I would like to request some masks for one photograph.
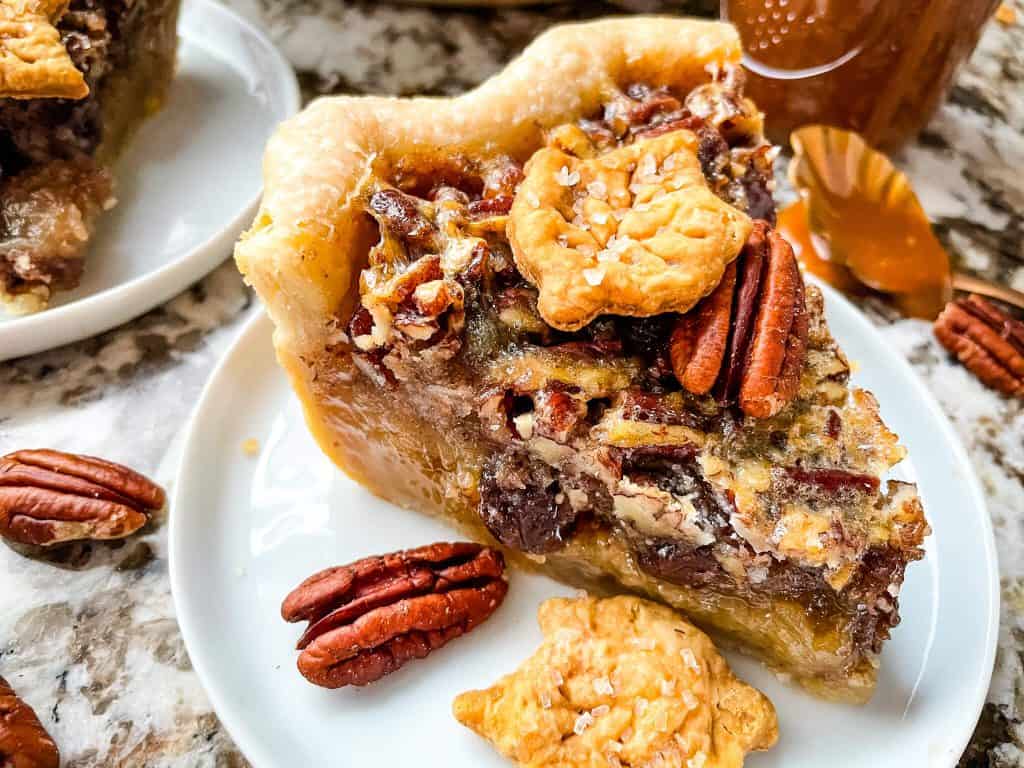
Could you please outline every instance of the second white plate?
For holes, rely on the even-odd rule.
[[[116,165],[118,207],[103,218],[86,257],[85,273],[80,287],[57,295],[49,310],[18,318],[0,311],[0,360],[34,353],[93,335],[121,324],[179,293],[230,255],[235,240],[254,215],[262,184],[261,163],[264,145],[277,124],[299,110],[300,98],[296,78],[290,65],[259,30],[213,0],[185,0],[179,23],[178,69],[165,108],[144,124]]]
[[[486,686],[527,658],[541,638],[534,619],[539,601],[570,590],[547,578],[512,571],[507,602],[480,629],[366,689],[318,690],[296,672],[294,644],[301,629],[279,619],[280,600],[300,581],[317,570],[365,556],[457,537],[444,523],[381,502],[346,477],[326,459],[306,431],[300,407],[273,356],[270,322],[261,315],[250,322],[211,380],[196,411],[180,469],[170,523],[170,572],[178,617],[191,658],[223,723],[256,768],[340,768],[374,764],[453,768],[508,767],[508,763],[450,716],[450,703],[459,691]],[[954,766],[972,733],[989,684],[998,628],[998,577],[992,532],[981,491],[968,459],[943,414],[910,368],[856,309],[832,291],[827,291],[828,316],[833,332],[850,357],[862,363],[855,382],[876,392],[885,418],[911,450],[897,476],[918,482],[933,531],[924,561],[911,565],[901,598],[903,620],[885,649],[874,700],[862,707],[829,704],[786,685],[750,659],[730,655],[736,672],[766,692],[777,706],[781,736],[776,749],[749,757],[748,768],[889,768]],[[260,441],[259,455],[248,458],[241,445],[250,437]]]

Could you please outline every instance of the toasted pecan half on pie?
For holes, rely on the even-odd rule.
[[[742,92],[739,38],[728,25],[681,19],[636,17],[556,28],[544,34],[502,73],[457,99],[332,98],[318,101],[279,130],[266,152],[263,207],[235,250],[238,265],[263,299],[276,326],[274,342],[319,444],[342,469],[386,500],[448,518],[482,541],[502,543],[512,558],[576,584],[631,590],[671,604],[718,637],[749,651],[823,696],[863,702],[873,691],[881,648],[898,619],[898,593],[908,563],[919,558],[928,529],[914,486],[882,480],[904,454],[869,393],[848,387],[849,365],[827,330],[820,291],[805,284],[789,246],[773,229],[772,149],[762,137],[762,116]]]
[[[179,0],[6,0],[0,4],[0,308],[19,314],[44,309],[56,291],[74,288],[81,279],[85,251],[100,215],[115,204],[113,177],[108,167],[139,122],[163,103],[174,69],[177,42],[176,28]]]

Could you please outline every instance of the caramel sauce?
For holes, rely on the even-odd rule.
[[[798,260],[803,268],[849,296],[862,297],[869,295],[870,291],[852,274],[848,268],[822,257],[815,246],[807,222],[807,208],[803,200],[799,200],[779,211],[776,228],[791,245]]]
[[[870,148],[858,134],[822,126],[808,126],[793,133],[791,140],[795,154],[789,169],[790,179],[801,195],[801,201],[783,210],[779,217],[779,228],[792,245],[805,268],[846,293],[862,295],[869,289],[883,293],[906,315],[933,320],[952,296],[952,280],[949,256],[932,231],[929,220],[907,178],[884,155]]]
[[[738,28],[746,51],[744,63],[748,73],[747,92],[765,113],[768,137],[783,144],[791,131],[809,123],[826,123],[861,132],[874,146],[896,149],[920,131],[944,96],[958,68],[975,47],[982,27],[998,6],[998,0],[744,0],[722,0],[722,16]]]

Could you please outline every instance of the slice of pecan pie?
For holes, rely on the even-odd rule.
[[[177,0],[6,0],[0,3],[0,301],[10,312],[23,313],[44,309],[55,291],[76,287],[82,274],[84,251],[100,214],[115,204],[113,180],[108,166],[140,120],[163,103],[175,68]]]
[[[738,37],[729,25],[668,18],[634,18],[558,28],[543,35],[499,76],[455,100],[323,99],[281,128],[267,151],[264,202],[253,227],[236,248],[238,264],[260,293],[276,325],[275,344],[322,448],[348,473],[387,500],[451,518],[480,539],[500,542],[516,558],[578,585],[640,592],[675,606],[706,628],[826,696],[863,702],[873,690],[881,647],[898,619],[898,595],[906,564],[921,557],[927,526],[914,486],[881,479],[904,455],[867,392],[848,388],[849,365],[826,328],[821,292],[804,284],[791,249],[773,229],[772,149],[762,137],[762,117],[742,92]]]

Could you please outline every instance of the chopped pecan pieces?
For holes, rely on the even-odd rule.
[[[423,245],[434,245],[437,234],[436,227],[421,211],[413,198],[396,189],[387,188],[374,192],[369,199],[369,207],[382,223],[397,236],[401,237],[412,243]]]
[[[470,202],[467,207],[467,214],[472,218],[481,218],[491,216],[504,216],[508,214],[512,206],[513,198],[508,195],[500,195],[493,197]]]
[[[289,622],[310,622],[298,643],[298,670],[313,684],[329,688],[367,685],[399,669],[410,660],[423,657],[486,620],[501,603],[508,589],[503,577],[504,561],[499,552],[474,543],[458,542],[436,544],[363,559],[344,566],[326,569],[308,578],[286,597],[281,607],[282,617]]]
[[[971,295],[967,298],[950,302],[935,321],[934,332],[940,343],[950,351],[985,384],[1009,396],[1024,397],[1024,323],[1008,315],[992,303],[977,295]]]
[[[677,319],[670,341],[670,355],[674,372],[684,388],[695,394],[705,394],[717,387],[718,398],[725,403],[737,402],[744,413],[755,418],[766,418],[775,415],[796,396],[807,345],[808,327],[803,281],[791,246],[764,221],[757,221],[736,265],[730,265],[718,287],[693,310]]]
[[[10,540],[26,544],[48,546],[74,540],[123,538],[135,532],[147,522],[149,514],[163,508],[165,500],[164,490],[144,476],[124,466],[97,458],[48,450],[23,450],[0,457],[0,535]]]
[[[585,402],[559,387],[550,386],[533,394],[534,408],[534,433],[563,444],[568,443],[573,433],[585,417],[587,410]]]
[[[836,410],[830,410],[827,418],[826,427],[826,434],[834,440],[839,438],[842,432],[842,418]]]
[[[623,419],[659,425],[684,426],[703,431],[707,431],[714,428],[713,417],[698,413],[686,407],[681,400],[669,396],[650,393],[634,388],[623,391],[621,403]]]
[[[0,677],[0,765],[4,768],[58,768],[60,761],[59,749],[44,728],[33,710],[17,696],[7,681]]]
[[[495,158],[483,174],[483,195],[484,199],[507,197],[514,195],[516,189],[523,179],[523,169],[521,164],[512,157],[506,155]]]

